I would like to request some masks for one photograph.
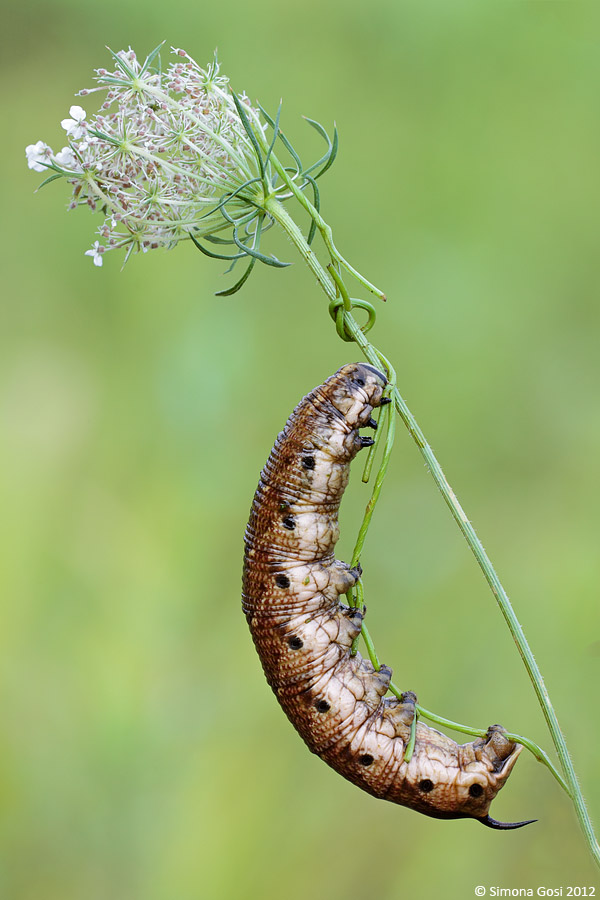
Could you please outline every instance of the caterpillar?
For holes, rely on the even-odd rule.
[[[486,736],[462,745],[415,719],[416,695],[408,690],[399,698],[385,698],[393,671],[383,664],[379,669],[350,649],[361,628],[364,611],[343,605],[338,599],[357,583],[361,571],[334,558],[334,548],[339,536],[338,509],[349,478],[350,463],[362,447],[373,444],[373,438],[360,435],[360,427],[377,427],[371,412],[385,402],[386,377],[372,365],[347,364],[301,400],[278,437],[260,477],[246,530],[242,605],[267,679],[281,706],[309,749],[345,778],[377,798],[386,799],[439,819],[471,817],[494,829],[518,828],[530,822],[499,823],[488,815],[490,804],[507,780],[523,747],[507,738],[501,725],[489,726]],[[408,763],[404,758],[412,727],[416,727],[414,749]]]

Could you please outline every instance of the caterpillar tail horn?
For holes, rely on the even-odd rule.
[[[500,822],[492,818],[488,815],[477,820],[483,824],[490,828],[500,830],[507,830],[520,828],[538,821],[536,820],[527,820],[519,822],[507,823]]]

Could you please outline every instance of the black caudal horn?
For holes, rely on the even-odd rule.
[[[492,818],[488,815],[477,820],[483,824],[491,828],[501,830],[506,830],[520,828],[538,821],[536,820],[529,820],[511,823],[506,823],[500,822]]]

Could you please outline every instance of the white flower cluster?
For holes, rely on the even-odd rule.
[[[74,188],[70,208],[82,205],[102,212],[105,218],[98,232],[101,239],[87,253],[99,267],[105,250],[124,247],[128,252],[173,246],[192,232],[206,236],[229,225],[217,209],[220,199],[234,193],[257,175],[253,150],[224,77],[220,75],[217,61],[203,70],[185,51],[174,49],[177,58],[164,73],[153,66],[157,50],[141,63],[132,49],[114,54],[115,69],[96,69],[98,87],[80,92],[80,96],[107,88],[106,99],[98,113],[89,118],[82,106],[70,106],[70,117],[61,121],[70,143],[56,154],[42,140],[25,148],[29,167],[38,172],[47,172],[51,179],[64,176]],[[244,96],[250,114],[257,117]]]
[[[38,141],[37,144],[26,146],[26,154],[29,168],[37,172],[44,172],[55,163],[61,168],[66,169],[75,169],[77,165],[74,155],[70,147],[63,147],[60,152],[54,155],[51,148],[42,141]],[[71,111],[75,109],[80,109],[80,107],[71,107]]]

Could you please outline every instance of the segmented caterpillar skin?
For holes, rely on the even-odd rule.
[[[350,656],[352,640],[361,632],[362,612],[341,604],[338,598],[356,583],[360,573],[334,557],[334,548],[339,536],[338,511],[354,456],[373,440],[361,437],[359,429],[373,423],[372,410],[381,404],[386,378],[374,368],[365,364],[348,364],[301,400],[277,439],[261,475],[247,527],[243,582],[243,607],[267,679],[286,714],[311,751],[347,779],[369,793],[438,818],[473,817],[495,828],[517,827],[524,823],[497,823],[488,816],[490,804],[507,779],[523,747],[505,738],[502,726],[491,726],[486,737],[461,745],[418,721],[415,746],[409,762],[403,760],[414,716],[415,694],[406,692],[402,700],[385,698],[392,672],[386,665],[377,670],[358,654]]]

